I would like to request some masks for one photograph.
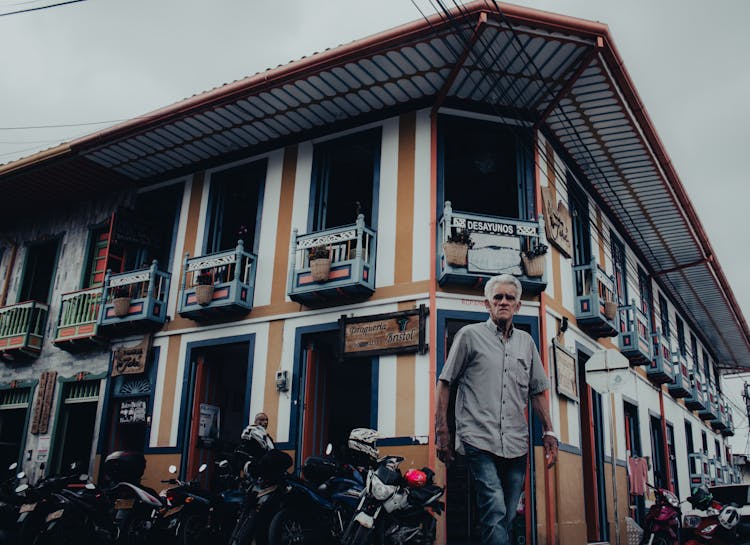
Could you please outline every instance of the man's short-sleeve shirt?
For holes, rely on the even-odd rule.
[[[473,324],[463,327],[457,334],[439,379],[451,384],[457,383],[457,393],[455,409],[456,431],[456,450],[463,454],[463,442],[505,458],[514,458],[526,454],[528,450],[528,425],[525,414],[529,398],[549,388],[549,381],[541,364],[538,351],[530,335],[523,331],[513,328],[507,341],[503,340],[502,334],[490,319],[483,323]]]

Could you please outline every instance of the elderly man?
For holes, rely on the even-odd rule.
[[[454,449],[465,456],[475,485],[478,514],[483,545],[508,545],[509,539],[508,530],[516,513],[516,508],[524,485],[528,444],[528,425],[524,414],[529,398],[542,423],[544,449],[548,467],[555,463],[558,451],[557,437],[552,428],[544,392],[549,386],[538,352],[530,335],[513,327],[513,317],[521,306],[521,284],[513,275],[499,275],[490,279],[485,286],[485,304],[490,318],[484,323],[468,325],[457,333],[436,387],[436,445],[439,459],[448,465],[454,459]],[[455,409],[456,432],[455,445],[451,444],[447,411],[451,386],[457,386]]]

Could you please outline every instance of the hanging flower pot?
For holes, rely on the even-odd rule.
[[[331,263],[329,249],[324,246],[320,246],[309,249],[309,259],[312,278],[314,282],[326,282],[329,278]]]
[[[443,249],[445,257],[446,263],[452,266],[461,267],[466,267],[468,263],[468,251],[474,245],[469,232],[464,230],[455,233],[451,233],[443,244]]]
[[[539,277],[543,276],[545,268],[545,257],[542,255],[528,257],[528,256],[522,254],[522,263],[527,277]]]
[[[604,301],[604,314],[608,320],[614,320],[618,309],[618,303],[614,301]]]
[[[213,298],[214,288],[213,284],[200,284],[195,287],[196,301],[199,305],[204,306],[210,304]]]
[[[113,298],[113,311],[115,316],[119,318],[124,317],[128,315],[131,301],[130,297],[126,296],[121,296]]]

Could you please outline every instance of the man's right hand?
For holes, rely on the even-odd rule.
[[[451,440],[450,433],[447,427],[443,428],[436,429],[436,447],[438,459],[447,465],[453,462],[455,457],[454,449]]]

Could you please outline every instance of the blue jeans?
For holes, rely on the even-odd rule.
[[[482,545],[510,545],[509,530],[515,517],[518,504],[524,486],[526,466],[526,455],[515,458],[501,458],[463,443],[466,457],[476,491],[476,501],[480,527]]]

